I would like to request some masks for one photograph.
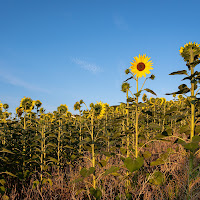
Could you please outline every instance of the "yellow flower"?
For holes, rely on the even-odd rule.
[[[94,105],[95,115],[97,118],[98,119],[102,119],[104,117],[109,106],[107,103],[102,103],[101,101],[99,102],[98,102]]]
[[[151,66],[153,65],[152,61],[148,61],[150,60],[150,57],[146,56],[146,54],[142,55],[139,54],[139,57],[134,57],[135,61],[134,59],[133,62],[129,62],[131,63],[130,69],[133,74],[136,75],[137,78],[141,78],[142,76],[146,77],[146,74],[150,74],[150,71],[148,71],[154,69]]]
[[[0,110],[2,110],[3,106],[3,105],[0,100]]]

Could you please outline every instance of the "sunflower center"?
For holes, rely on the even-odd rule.
[[[141,62],[137,64],[137,68],[139,71],[143,71],[145,68],[145,64],[142,62]]]

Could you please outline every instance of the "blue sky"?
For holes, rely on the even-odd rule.
[[[72,114],[75,102],[83,99],[88,105],[92,102],[101,101],[113,105],[125,102],[125,94],[120,91],[122,82],[129,77],[123,72],[129,67],[133,57],[143,54],[151,57],[154,69],[152,73],[157,77],[154,81],[147,80],[145,87],[152,89],[161,97],[171,98],[163,94],[175,91],[181,83],[181,76],[169,76],[168,74],[174,71],[187,69],[179,53],[179,48],[190,41],[200,43],[200,28],[199,24],[200,14],[199,10],[200,0],[170,0],[166,1],[158,0],[145,0],[141,1],[131,0],[30,0],[0,0],[0,85],[1,91],[0,102],[9,104],[12,112],[20,103],[21,98],[25,96],[42,102],[46,112],[56,110],[60,104],[67,104]],[[135,82],[131,80],[131,90],[135,93]],[[139,81],[142,83],[144,79]]]

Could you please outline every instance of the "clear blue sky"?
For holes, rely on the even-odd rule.
[[[125,102],[125,94],[120,91],[122,82],[129,77],[123,72],[129,67],[133,57],[144,54],[151,57],[154,69],[152,73],[157,77],[154,81],[147,81],[145,86],[155,91],[159,97],[167,97],[163,94],[175,91],[181,82],[181,76],[169,76],[168,74],[174,71],[187,69],[179,53],[179,48],[190,41],[200,43],[200,28],[199,24],[200,16],[200,0],[186,0],[145,0],[141,1],[131,0],[12,0],[0,0],[0,85],[1,91],[0,100],[4,103],[8,103],[12,112],[20,103],[21,98],[25,96],[42,102],[46,112],[56,110],[60,104],[66,104],[73,114],[73,103],[82,99],[88,104],[100,101],[113,105]],[[131,80],[132,91],[135,92],[135,82]],[[139,82],[142,83],[144,79]]]

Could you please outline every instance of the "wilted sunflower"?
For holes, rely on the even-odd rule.
[[[150,60],[150,57],[146,56],[146,54],[142,55],[139,54],[139,57],[134,57],[135,61],[134,59],[133,62],[129,62],[131,63],[130,69],[133,74],[136,75],[137,78],[141,78],[143,75],[145,78],[147,73],[148,75],[153,68],[151,66],[153,65],[152,61],[148,61]]]

